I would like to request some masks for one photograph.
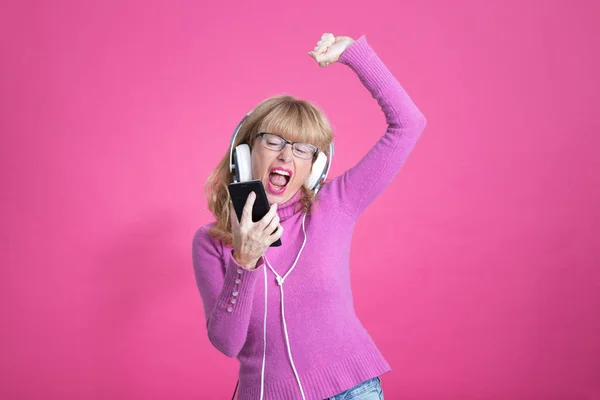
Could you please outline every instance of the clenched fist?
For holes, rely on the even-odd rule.
[[[335,37],[332,33],[324,33],[313,50],[307,53],[322,67],[326,67],[328,65],[337,61],[345,49],[351,45],[355,40],[346,36],[339,36]]]

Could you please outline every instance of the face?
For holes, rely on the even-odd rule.
[[[309,177],[313,159],[305,159],[299,158],[293,155],[291,145],[287,144],[281,151],[276,151],[268,149],[262,146],[260,137],[257,137],[253,143],[251,156],[252,160],[252,173],[253,179],[260,179],[264,186],[270,204],[276,203],[281,204],[293,197]],[[285,170],[290,176],[289,178],[276,174],[272,174],[273,169],[278,168]],[[278,185],[283,185],[283,187],[278,187]]]

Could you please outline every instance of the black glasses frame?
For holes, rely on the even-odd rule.
[[[277,134],[270,133],[266,132],[261,132],[255,137],[261,139],[261,145],[266,148],[264,143],[264,135],[268,134],[270,135],[279,137],[283,141],[283,145],[278,151],[283,150],[288,143],[292,146],[292,151],[295,156],[299,158],[308,160],[314,158],[318,152],[318,147],[315,146],[309,143],[303,142],[293,142],[289,141]],[[313,154],[307,158],[301,157],[295,154],[294,150],[297,143],[302,144],[310,145],[313,150]],[[275,151],[275,150],[267,148],[267,150],[271,150]]]

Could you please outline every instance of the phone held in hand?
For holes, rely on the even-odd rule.
[[[228,186],[228,190],[230,195],[239,221],[241,221],[243,209],[250,193],[255,191],[256,197],[253,205],[252,214],[252,221],[256,222],[262,219],[268,212],[270,208],[264,186],[261,180],[253,180],[244,182],[230,183]],[[281,239],[279,238],[269,246],[273,247],[277,247],[282,245]]]

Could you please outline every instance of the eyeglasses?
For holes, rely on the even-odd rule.
[[[292,147],[292,153],[297,157],[303,159],[311,159],[315,155],[318,150],[318,148],[312,144],[299,142],[290,142],[278,135],[264,132],[260,132],[257,138],[260,137],[262,146],[267,149],[274,151],[280,151],[289,143]]]

